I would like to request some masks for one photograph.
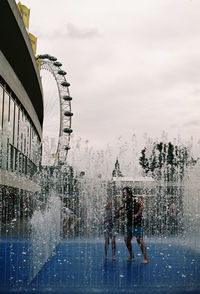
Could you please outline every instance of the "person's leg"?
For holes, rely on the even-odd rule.
[[[134,258],[134,254],[132,250],[132,242],[131,244],[132,237],[132,233],[127,233],[124,238],[125,242],[126,245],[129,252],[130,256],[131,257],[127,258],[127,261],[129,261],[133,259]]]
[[[66,221],[64,219],[63,223],[63,227],[62,234],[63,232],[62,236],[65,237],[67,233],[66,230]]]
[[[112,259],[115,260],[116,260],[116,237],[114,237],[116,236],[112,237]]]
[[[109,242],[109,238],[107,237],[105,237],[105,258],[108,259],[108,252]]]
[[[137,237],[137,241],[139,245],[141,250],[144,257],[144,261],[143,259],[142,264],[147,264],[149,261],[147,255],[147,251],[146,247],[144,243],[144,241],[142,237]]]

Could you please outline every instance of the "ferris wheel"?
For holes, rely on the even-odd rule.
[[[66,163],[67,155],[70,148],[69,144],[70,142],[70,136],[72,132],[71,126],[71,122],[73,114],[71,111],[71,103],[72,97],[70,96],[69,87],[70,85],[67,81],[65,77],[67,73],[61,69],[62,65],[60,62],[58,62],[56,57],[51,56],[47,54],[42,55],[38,55],[36,59],[40,61],[40,72],[49,72],[54,81],[56,90],[53,95],[48,95],[49,102],[51,112],[48,119],[48,125],[52,122],[55,116],[59,116],[59,120],[50,127],[51,130],[56,129],[57,140],[55,144],[53,160],[53,165],[65,165]],[[53,81],[50,81],[46,87],[47,91],[50,88]],[[45,80],[42,75],[42,85]],[[45,118],[45,112],[44,114],[44,120]],[[57,105],[57,111],[56,108],[56,103]]]

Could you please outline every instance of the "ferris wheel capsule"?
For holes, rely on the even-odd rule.
[[[67,82],[65,81],[60,84],[64,87],[69,87],[70,85],[71,84]]]
[[[72,99],[72,97],[65,95],[67,96],[63,96],[63,99],[67,101],[71,101]]]
[[[71,134],[73,131],[72,129],[68,128],[64,128],[63,131],[65,133]]]
[[[69,111],[65,111],[64,114],[66,116],[73,116],[73,113]]]
[[[57,61],[52,64],[57,67],[61,67],[62,65],[63,64]]]
[[[38,58],[41,59],[47,59],[49,55],[47,54],[42,54],[44,55],[39,55]]]
[[[49,60],[54,61],[54,63],[57,59],[57,58],[53,56],[49,56]]]
[[[58,72],[59,75],[66,75],[68,73],[64,72],[66,71],[60,70]]]

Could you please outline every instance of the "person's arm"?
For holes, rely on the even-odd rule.
[[[140,207],[139,208],[138,212],[132,216],[134,217],[132,218],[137,218],[142,212],[144,208],[144,204],[143,204],[142,200],[139,199],[138,202]]]
[[[125,207],[125,203],[122,203],[118,209],[117,210],[116,217],[120,217],[120,211]]]

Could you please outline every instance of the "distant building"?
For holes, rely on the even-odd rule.
[[[29,36],[16,3],[12,0],[1,0],[0,3],[0,213],[1,223],[6,223],[14,219],[26,216],[31,212],[34,192],[40,191],[40,186],[37,182],[36,178],[36,174],[41,162],[41,145],[43,114],[43,97],[40,76]]]
[[[120,165],[118,159],[116,159],[115,165],[114,169],[112,173],[112,180],[109,185],[109,190],[112,190],[112,194],[116,195],[121,193],[121,189],[124,187],[128,186],[132,188],[134,196],[135,195],[151,195],[149,194],[155,195],[155,184],[156,184],[155,180],[151,177],[139,177],[123,176],[123,175],[120,169]]]
[[[132,188],[133,194],[134,195],[138,195],[142,196],[149,195],[155,195],[155,191],[156,181],[151,177],[113,177],[113,182],[115,185],[117,189],[117,190],[127,186]]]
[[[121,171],[120,168],[120,167],[118,159],[117,159],[115,163],[115,167],[112,173],[112,177],[122,177],[123,176]]]

